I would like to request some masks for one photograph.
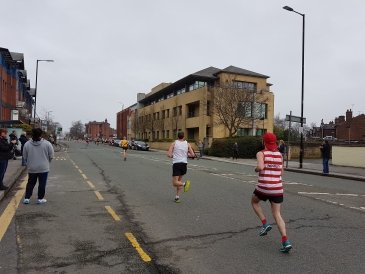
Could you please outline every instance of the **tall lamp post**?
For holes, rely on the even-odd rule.
[[[37,94],[37,86],[38,70],[38,63],[41,62],[54,62],[54,60],[45,59],[41,60],[37,59],[36,68],[36,78],[35,87],[35,91],[34,98],[35,96],[34,107],[34,114],[33,116],[34,120],[34,124],[35,124],[36,116],[36,110]]]
[[[288,6],[285,6],[282,8],[288,11],[296,13],[302,16],[302,68],[301,97],[301,126],[300,147],[299,164],[299,168],[302,168],[303,166],[304,147],[303,142],[303,130],[304,130],[303,126],[303,122],[304,118],[303,119],[304,103],[304,55],[305,35],[305,14],[300,13],[296,11],[292,8]]]

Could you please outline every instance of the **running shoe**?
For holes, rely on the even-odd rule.
[[[263,225],[259,233],[259,236],[263,236],[267,235],[267,231],[268,233],[272,228],[272,226],[268,224],[264,224],[266,225]]]
[[[48,201],[45,199],[38,199],[37,202],[37,204],[44,204]]]
[[[175,198],[174,201],[176,203],[180,203],[180,201],[181,203],[180,198]]]
[[[23,201],[23,204],[29,204],[30,203],[30,199],[26,199],[26,197]]]
[[[280,249],[281,252],[284,253],[288,253],[292,248],[292,246],[289,240],[286,240],[286,241],[282,243],[282,247]]]
[[[184,192],[185,192],[189,191],[190,187],[190,183],[191,184],[189,180],[187,180],[184,185]]]

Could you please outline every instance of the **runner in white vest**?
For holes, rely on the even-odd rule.
[[[182,177],[186,174],[187,170],[187,160],[188,156],[190,157],[194,157],[194,152],[190,144],[184,139],[184,135],[183,131],[178,133],[178,138],[175,142],[171,144],[167,153],[167,156],[173,159],[173,168],[172,181],[173,187],[176,187],[176,191],[175,202],[178,203],[181,201],[179,195],[181,188],[184,188],[184,192],[188,191],[190,187],[190,182],[188,179],[184,184],[182,181]]]

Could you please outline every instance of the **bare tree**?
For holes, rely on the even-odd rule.
[[[261,118],[257,116],[257,112],[261,110],[255,108],[254,101],[255,103],[255,91],[237,88],[232,85],[226,85],[224,86],[214,86],[212,89],[214,114],[216,119],[215,120],[216,125],[223,125],[228,131],[230,137],[234,136],[239,128],[243,125],[251,124],[254,119]]]
[[[85,133],[85,128],[83,123],[79,120],[80,121],[72,122],[72,125],[70,129],[70,136],[73,138],[78,138],[76,139],[83,138]]]

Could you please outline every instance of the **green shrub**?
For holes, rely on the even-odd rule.
[[[237,141],[239,152],[239,158],[255,158],[257,152],[263,149],[262,140],[260,136],[245,136],[243,137],[226,138],[218,139],[214,139],[212,145],[209,150],[208,155],[220,157],[232,157],[233,153],[233,144]]]

